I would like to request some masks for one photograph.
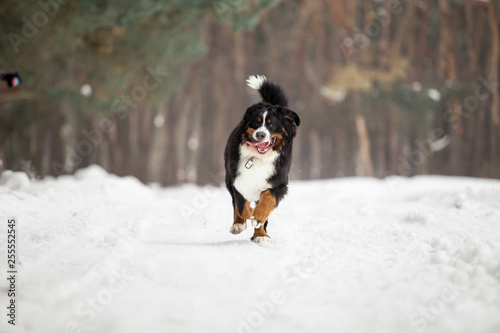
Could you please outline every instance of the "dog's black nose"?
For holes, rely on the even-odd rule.
[[[257,139],[257,140],[262,141],[266,138],[266,133],[261,131],[257,132],[256,131],[255,135]]]

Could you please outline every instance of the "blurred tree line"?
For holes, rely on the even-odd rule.
[[[305,179],[360,175],[383,177],[391,174],[408,175],[428,173],[500,178],[499,33],[500,3],[471,0],[448,1],[392,0],[363,1],[303,0],[173,0],[164,2],[151,0],[117,2],[65,0],[17,1],[8,0],[0,3],[0,67],[7,71],[19,71],[24,83],[16,88],[0,87],[0,160],[4,169],[24,169],[33,177],[64,174],[96,162],[118,175],[133,174],[145,182],[172,184],[186,182],[217,183],[222,180],[223,166],[222,155],[228,135],[249,105],[259,100],[258,94],[246,87],[245,80],[250,74],[263,74],[282,85],[289,96],[291,107],[303,118],[296,143],[292,179]]]

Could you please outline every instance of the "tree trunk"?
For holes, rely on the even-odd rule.
[[[364,115],[362,114],[359,97],[358,93],[355,93],[354,99],[355,103],[355,114],[356,132],[358,137],[359,143],[360,155],[364,172],[364,176],[370,177],[374,176],[373,165],[371,156],[370,141],[369,137],[366,123]]]

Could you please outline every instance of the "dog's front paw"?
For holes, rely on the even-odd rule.
[[[256,229],[260,228],[263,224],[255,220],[252,220],[252,226]]]
[[[230,232],[235,235],[239,234],[246,229],[247,226],[246,223],[236,223],[232,225],[230,229]]]
[[[250,218],[245,221],[248,223],[249,223],[256,229],[260,228],[263,224],[256,220],[255,220],[254,216],[251,216]]]
[[[258,237],[254,237],[252,240],[253,242],[258,243],[263,243],[270,242],[270,237],[268,236],[260,236]]]

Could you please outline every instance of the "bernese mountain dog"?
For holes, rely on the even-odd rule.
[[[266,76],[250,76],[247,82],[250,87],[259,91],[262,101],[251,106],[247,109],[241,121],[231,133],[226,146],[224,155],[226,175],[225,180],[227,188],[231,195],[234,212],[234,221],[230,229],[231,234],[239,234],[244,230],[249,222],[254,228],[254,234],[251,240],[257,243],[265,242],[271,240],[266,232],[269,216],[283,198],[287,192],[288,176],[291,164],[293,140],[296,134],[296,128],[300,123],[300,119],[296,112],[288,109],[288,100],[281,87],[275,83],[267,81]]]

